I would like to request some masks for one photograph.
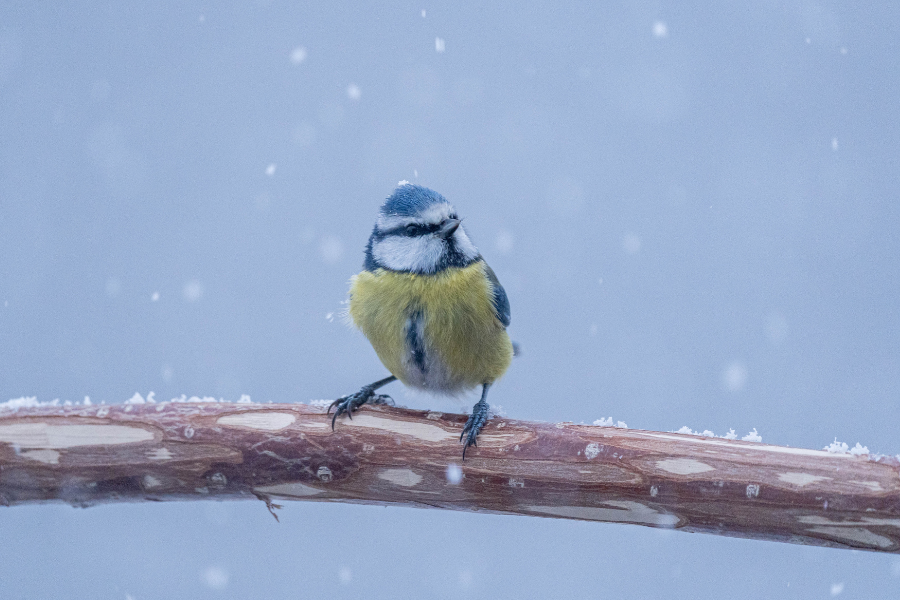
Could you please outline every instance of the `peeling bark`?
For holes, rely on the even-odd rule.
[[[894,458],[879,459],[700,436],[559,423],[551,424],[493,418],[462,462],[459,435],[466,416],[377,406],[364,408],[351,419],[340,418],[333,433],[323,408],[297,404],[162,403],[103,406],[38,407],[0,410],[0,503],[7,506],[46,502],[63,502],[82,507],[106,502],[205,499],[262,499],[272,511],[272,499],[375,503],[626,523],[749,538],[900,553],[900,463]],[[462,478],[457,485],[448,480],[448,465],[461,466]]]

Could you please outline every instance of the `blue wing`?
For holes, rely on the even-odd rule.
[[[511,320],[510,304],[506,293],[496,276],[493,270],[485,262],[485,273],[493,288],[493,306],[497,317],[504,327],[509,327]]]

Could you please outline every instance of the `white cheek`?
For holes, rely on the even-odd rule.
[[[460,227],[454,234],[454,239],[457,248],[467,259],[472,260],[476,259],[479,254],[477,249],[471,241],[464,230]]]
[[[434,272],[443,252],[443,242],[431,236],[414,237],[396,236],[390,236],[374,244],[372,250],[376,262],[389,269],[399,271]]]

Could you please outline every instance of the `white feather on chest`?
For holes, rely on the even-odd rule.
[[[435,351],[425,335],[424,320],[419,312],[407,319],[406,325],[405,348],[402,364],[406,372],[406,380],[410,385],[423,390],[448,394],[456,394],[469,388],[464,385],[460,377],[454,377],[451,371],[441,359],[439,353]]]

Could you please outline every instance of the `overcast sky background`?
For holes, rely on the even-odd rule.
[[[887,454],[899,453],[900,377],[900,235],[899,5],[894,2],[594,2],[409,4],[255,2],[41,3],[7,0],[0,7],[0,397],[119,403],[137,392],[163,400],[184,394],[280,403],[337,397],[386,374],[366,340],[340,319],[349,277],[358,271],[378,206],[402,178],[434,188],[456,205],[470,234],[506,288],[512,305],[511,334],[524,350],[489,398],[511,418],[584,422],[611,416],[637,429],[759,432],[765,442],[820,449],[836,439]],[[83,510],[62,506],[0,509],[0,597],[29,599],[276,598],[889,598],[900,593],[900,558],[595,523],[318,503],[288,503],[276,524],[261,502],[111,506]],[[385,390],[408,407],[462,410],[452,402],[407,394],[395,384]]]

